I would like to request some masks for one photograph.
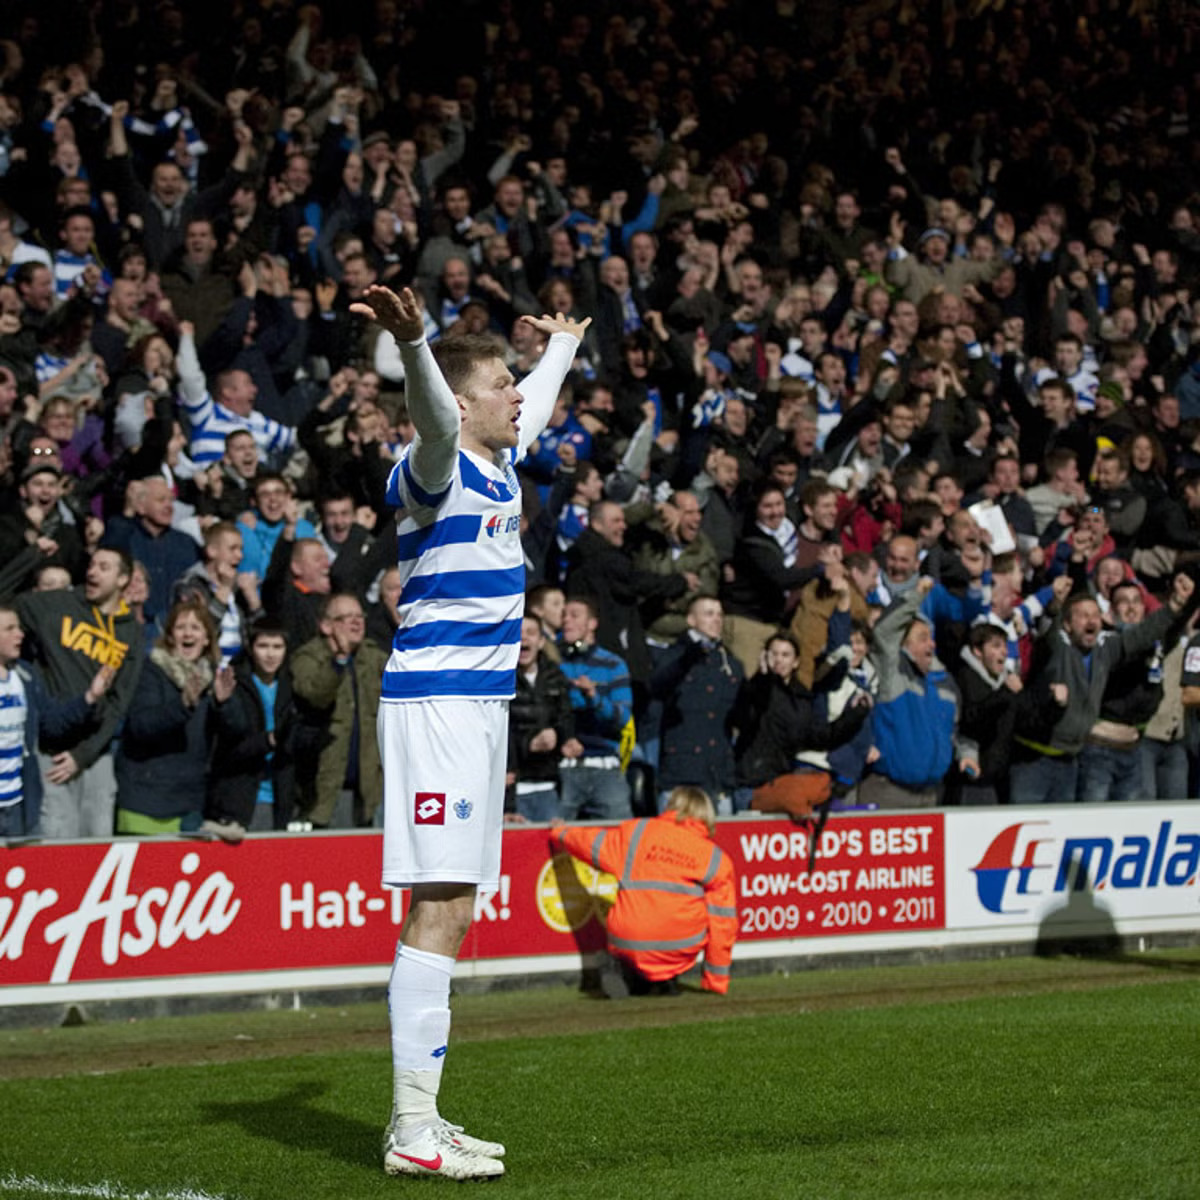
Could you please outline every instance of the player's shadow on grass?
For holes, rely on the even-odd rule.
[[[329,1085],[315,1080],[297,1084],[286,1091],[267,1099],[208,1101],[203,1104],[204,1120],[208,1123],[236,1125],[249,1135],[303,1151],[322,1150],[331,1158],[336,1158],[355,1166],[371,1164],[381,1153],[382,1126],[369,1124],[349,1118],[333,1109],[317,1106],[316,1102],[329,1091]]]
[[[1071,863],[1066,884],[1066,903],[1048,912],[1040,924],[1034,952],[1041,957],[1070,956],[1116,959],[1122,956],[1121,941],[1109,909],[1097,901],[1089,880],[1086,862],[1077,855]]]

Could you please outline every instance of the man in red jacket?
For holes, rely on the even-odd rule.
[[[552,844],[618,878],[620,891],[607,920],[608,949],[623,969],[623,980],[603,978],[606,994],[613,996],[648,990],[650,985],[670,982],[693,966],[703,951],[705,958],[703,988],[723,994],[728,991],[733,947],[737,932],[735,880],[731,859],[712,841],[716,815],[711,801],[703,789],[678,786],[669,796],[666,811],[659,817],[626,821],[614,827],[592,829],[559,825],[551,833]]]

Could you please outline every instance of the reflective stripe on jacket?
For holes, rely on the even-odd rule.
[[[631,820],[610,828],[561,827],[554,838],[573,855],[616,877],[621,888],[607,921],[609,950],[629,960],[648,980],[671,979],[693,966],[702,951],[705,955],[704,988],[720,993],[728,991],[733,946],[738,933],[734,873],[731,860],[710,838],[703,823],[667,814],[658,817]]]

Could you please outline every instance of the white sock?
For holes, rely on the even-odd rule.
[[[416,1133],[438,1119],[437,1101],[451,1020],[449,994],[455,959],[414,948],[400,943],[397,949],[389,984],[388,997],[394,1072],[394,1096],[393,1119],[395,1125]]]

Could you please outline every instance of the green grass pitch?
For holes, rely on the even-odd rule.
[[[1021,961],[835,971],[738,979],[728,1000],[697,994],[613,1004],[560,989],[458,997],[441,1109],[472,1132],[508,1143],[508,1174],[492,1195],[607,1200],[838,1197],[1053,1197],[1057,1200],[1200,1196],[1198,1119],[1200,960],[1194,952],[1111,963]],[[352,1009],[243,1014],[0,1032],[0,1196],[158,1200],[360,1200],[454,1189],[449,1182],[393,1180],[381,1174],[379,1143],[389,1101],[390,1066],[382,1004]]]

